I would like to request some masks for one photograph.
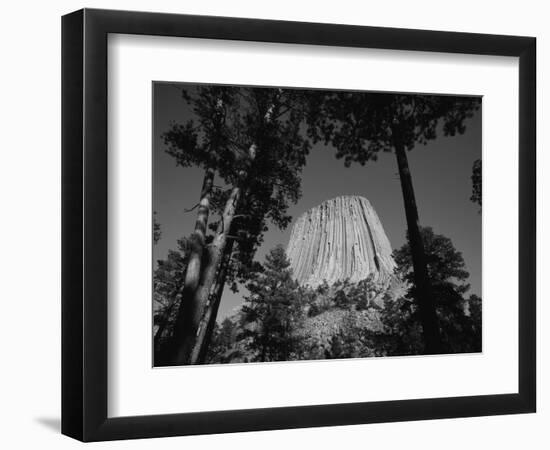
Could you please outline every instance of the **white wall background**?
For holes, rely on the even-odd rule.
[[[1,47],[0,92],[1,205],[3,213],[0,235],[2,240],[1,279],[3,305],[0,329],[1,360],[0,383],[0,443],[3,448],[72,448],[81,444],[59,434],[60,392],[60,16],[83,6],[89,7],[327,22],[537,36],[538,42],[539,256],[538,277],[544,281],[550,262],[543,252],[550,249],[550,235],[542,231],[550,226],[549,210],[543,203],[550,193],[550,182],[544,179],[544,170],[550,170],[550,155],[541,151],[550,139],[550,132],[545,126],[544,106],[549,106],[550,32],[545,1],[495,1],[463,0],[459,2],[390,0],[383,2],[279,0],[275,2],[207,0],[199,2],[159,0],[60,1],[50,2],[22,1],[5,3],[0,18]],[[543,381],[550,376],[550,358],[547,351],[550,333],[543,323],[550,310],[544,300],[550,292],[548,286],[539,281],[539,366],[539,412],[534,415],[511,416],[356,426],[148,440],[96,444],[95,447],[142,448],[176,448],[187,447],[236,449],[310,446],[323,449],[346,446],[419,449],[518,448],[542,449],[549,447],[550,391]]]

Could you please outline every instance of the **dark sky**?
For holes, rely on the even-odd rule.
[[[436,139],[425,146],[420,145],[408,153],[409,162],[417,201],[421,225],[432,227],[435,232],[451,238],[455,247],[462,252],[470,275],[471,293],[481,295],[481,216],[476,205],[469,200],[471,193],[471,173],[473,161],[481,157],[481,110],[468,122],[465,134],[453,137],[444,137],[441,132]],[[293,218],[326,200],[341,195],[360,195],[369,199],[379,216],[393,249],[401,247],[405,243],[406,223],[403,202],[394,153],[382,153],[377,162],[369,162],[364,166],[354,164],[346,169],[342,160],[336,160],[333,148],[318,144],[313,147],[302,175],[302,198],[288,210]],[[191,112],[184,102],[175,84],[156,82],[153,86],[153,207],[162,231],[162,237],[153,250],[154,261],[165,258],[169,249],[176,248],[176,239],[191,234],[194,224],[196,210],[185,214],[184,209],[193,207],[198,202],[203,174],[201,169],[176,167],[173,158],[166,154],[160,137],[172,121],[181,122],[191,119]],[[265,254],[277,244],[287,245],[292,224],[285,230],[278,230],[273,225],[265,235],[265,241],[256,255],[257,260],[263,261]],[[241,304],[244,288],[237,295],[225,288],[217,320],[223,319]]]

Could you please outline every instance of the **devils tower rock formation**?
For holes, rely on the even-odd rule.
[[[370,277],[377,283],[385,283],[390,281],[396,264],[391,256],[392,251],[390,243],[375,211],[367,199],[359,196],[342,196],[327,201],[311,209],[298,218],[293,227],[287,251],[295,279],[301,284],[315,288],[325,281],[330,285],[338,281],[358,282]]]

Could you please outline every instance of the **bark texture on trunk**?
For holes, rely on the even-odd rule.
[[[206,250],[207,256],[202,273],[201,282],[196,291],[193,297],[193,304],[196,306],[186,318],[185,339],[176,341],[176,347],[174,353],[173,363],[177,365],[191,363],[191,355],[197,339],[197,334],[204,310],[208,300],[212,287],[216,281],[216,277],[228,240],[228,236],[236,209],[241,193],[240,187],[234,187],[225,205],[224,211],[217,231],[213,241]]]
[[[242,188],[246,175],[246,171],[241,170],[238,175],[236,183],[226,201],[220,222],[212,243],[206,249],[200,273],[200,282],[192,296],[192,307],[190,311],[185,313],[182,322],[182,337],[174,338],[174,347],[172,365],[191,364],[191,356],[197,340],[199,328],[210,294],[216,281],[219,270],[228,242],[228,238],[242,193]],[[256,152],[256,147],[253,143],[248,150],[249,163],[253,162]]]
[[[193,320],[195,334],[191,340],[186,344],[179,356],[188,364],[198,364],[203,361],[207,351],[222,295],[233,246],[233,240],[229,236],[234,224],[234,220],[241,197],[244,195],[247,172],[242,169],[237,176],[237,185],[233,188],[225,206],[224,211],[215,237],[209,252],[208,265],[203,272],[200,285],[196,292],[196,303],[201,306]],[[252,144],[248,150],[248,164],[251,165],[255,160],[257,148],[256,144]]]
[[[420,231],[418,213],[412,181],[405,148],[400,142],[395,142],[395,151],[402,189],[407,222],[409,243],[412,257],[414,277],[418,298],[418,302],[426,354],[432,354],[441,353],[441,337],[430,280],[428,275],[425,251]]]
[[[204,363],[208,348],[210,344],[214,327],[216,322],[217,315],[226,280],[228,267],[230,263],[234,240],[230,240],[227,244],[214,285],[213,285],[206,305],[203,314],[197,333],[197,339],[191,355],[191,364],[200,364]]]
[[[210,208],[210,200],[215,172],[211,169],[207,169],[204,178],[194,231],[191,240],[191,250],[186,271],[184,285],[184,289],[193,292],[197,289],[200,280],[201,262],[204,248]]]
[[[193,233],[190,240],[190,252],[184,280],[184,284],[181,294],[181,299],[174,329],[174,334],[167,351],[173,355],[169,358],[171,363],[177,363],[177,359],[176,355],[181,344],[190,339],[193,335],[193,324],[192,319],[196,314],[197,309],[200,309],[195,300],[195,293],[199,285],[205,250],[205,245],[206,233],[210,208],[210,200],[212,191],[214,176],[214,170],[209,168],[205,171],[195,226]]]

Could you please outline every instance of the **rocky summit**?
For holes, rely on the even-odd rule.
[[[368,200],[359,196],[342,196],[326,201],[301,215],[293,225],[287,251],[295,279],[302,285],[314,288],[326,281],[330,286],[339,281],[357,282],[371,277],[374,283],[385,283],[391,280],[395,266],[391,246],[376,212]]]

